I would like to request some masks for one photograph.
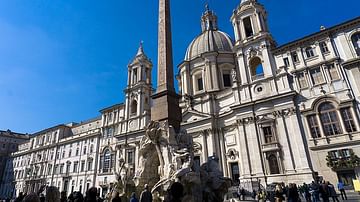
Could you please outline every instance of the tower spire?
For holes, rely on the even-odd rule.
[[[144,54],[143,45],[143,41],[140,41],[140,43],[136,56],[139,56]]]
[[[181,113],[178,102],[179,102],[179,98],[175,91],[174,84],[172,49],[171,29],[170,8],[170,0],[159,0],[159,11],[158,34],[158,54],[157,89],[156,93],[152,96],[154,103],[152,108],[151,119],[154,121],[168,121],[169,125],[173,126],[173,127],[177,132],[180,127],[181,117]]]

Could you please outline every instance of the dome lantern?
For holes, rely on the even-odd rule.
[[[214,12],[209,9],[209,5],[207,4],[206,3],[205,10],[205,11],[201,18],[201,22],[202,32],[208,31],[211,30],[217,30],[218,28],[217,21],[217,17]]]

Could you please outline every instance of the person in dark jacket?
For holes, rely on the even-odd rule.
[[[81,192],[74,192],[73,196],[74,198],[74,202],[84,202],[84,198]]]
[[[86,193],[86,195],[85,202],[98,202],[97,189],[96,187],[93,187],[89,189]]]
[[[39,198],[40,200],[40,202],[45,202],[45,198],[44,194],[40,194]]]
[[[136,199],[136,195],[134,191],[131,195],[130,202],[139,202],[137,198]]]
[[[147,184],[145,184],[144,189],[141,194],[140,197],[140,202],[152,202],[152,195],[150,191],[149,192],[149,188]]]
[[[333,185],[329,182],[327,182],[330,195],[331,198],[332,196],[333,202],[337,201],[338,202],[339,202],[338,198],[334,185]]]
[[[66,191],[62,191],[60,194],[60,202],[67,202],[67,196]]]
[[[21,202],[23,200],[24,196],[23,192],[20,192],[18,197],[13,201],[16,202]]]
[[[288,201],[291,202],[298,202],[299,198],[299,195],[296,184],[291,184],[289,185],[288,194]]]
[[[116,191],[115,191],[112,193],[112,197],[111,202],[121,202],[121,199],[118,192]]]
[[[329,195],[330,197],[329,189],[327,183],[325,183],[325,180],[320,186],[319,194],[320,192],[321,196],[322,200],[323,198],[323,202],[329,202]]]

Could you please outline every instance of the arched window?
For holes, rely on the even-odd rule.
[[[135,100],[134,99],[131,103],[131,115],[136,115],[137,113],[137,101]]]
[[[280,174],[280,171],[277,158],[274,154],[271,154],[268,158],[268,159],[270,174]]]
[[[341,129],[339,120],[336,109],[330,102],[324,102],[319,106],[319,110],[320,118],[323,129],[325,136],[327,136],[336,135],[341,133]]]
[[[357,56],[360,56],[360,32],[353,34],[351,38],[352,42],[356,52]]]
[[[252,79],[253,80],[255,80],[260,79],[264,77],[264,73],[261,59],[259,57],[255,57],[250,60],[250,71]]]
[[[109,172],[111,161],[111,154],[109,150],[108,149],[106,150],[105,151],[103,155],[103,172]]]

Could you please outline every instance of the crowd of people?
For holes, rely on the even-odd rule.
[[[255,190],[250,194],[252,199],[262,202],[268,201],[281,202],[297,202],[301,201],[312,202],[330,202],[330,198],[334,202],[339,202],[339,194],[343,200],[347,200],[347,196],[345,190],[344,183],[341,181],[338,182],[337,187],[340,193],[340,194],[336,191],[336,187],[328,181],[316,182],[313,181],[310,185],[305,183],[299,186],[293,183],[285,186],[284,182],[276,185],[274,190],[259,189],[258,191]],[[239,200],[245,200],[247,194],[243,187],[239,187],[238,194]]]
[[[74,191],[69,195],[64,191],[60,193],[57,187],[51,186],[45,187],[47,186],[42,186],[37,193],[33,192],[34,193],[23,194],[25,193],[20,192],[18,197],[14,199],[13,202],[121,202],[122,199],[117,191],[110,192],[110,196],[102,198],[99,193],[97,188],[95,186],[86,191],[85,197],[81,192]],[[135,192],[132,193],[130,199],[125,201],[134,202],[152,202],[152,195],[149,189],[148,185],[145,185],[144,190],[141,192],[140,199],[138,199]],[[8,202],[12,201],[10,198],[9,198],[4,201]]]

